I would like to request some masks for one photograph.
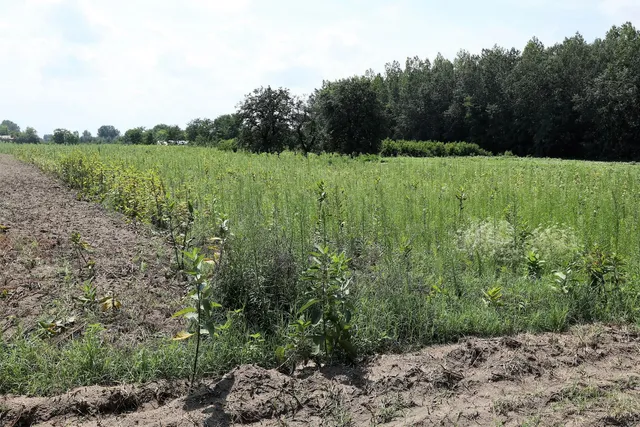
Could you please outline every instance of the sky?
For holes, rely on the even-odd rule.
[[[244,95],[261,86],[288,87],[294,94],[309,94],[324,81],[363,74],[368,69],[382,72],[386,63],[415,56],[432,59],[439,53],[452,60],[462,48],[476,54],[495,45],[521,50],[534,35],[548,46],[580,32],[588,41],[604,37],[610,27],[628,22],[640,24],[640,0],[325,0],[321,1],[289,0],[0,0],[0,118],[14,121],[24,128],[34,126],[41,136],[58,128],[96,133],[98,127],[109,123],[122,131],[137,126],[152,127],[159,123],[186,125],[191,119],[234,112]]]

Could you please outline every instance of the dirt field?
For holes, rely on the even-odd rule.
[[[20,326],[26,331],[32,330],[40,320],[65,322],[65,332],[55,339],[62,340],[83,329],[89,321],[80,298],[85,297],[83,287],[92,276],[96,291],[96,300],[112,296],[123,305],[117,314],[110,312],[101,314],[98,320],[114,333],[106,334],[116,340],[142,340],[150,334],[175,331],[181,326],[179,321],[170,319],[184,293],[180,285],[171,279],[170,269],[171,255],[164,241],[145,227],[127,224],[121,216],[107,211],[96,204],[80,201],[61,183],[45,175],[32,166],[21,163],[7,155],[0,155],[0,225],[7,227],[0,231],[0,313],[0,329],[6,337]],[[70,241],[74,231],[90,246],[79,255]],[[93,268],[88,268],[82,257],[93,261]]]
[[[380,356],[356,368],[300,368],[293,377],[254,366],[241,366],[218,381],[209,382],[195,393],[187,395],[185,385],[160,383],[136,386],[82,388],[56,398],[30,398],[6,396],[0,399],[0,406],[5,412],[0,418],[5,426],[38,424],[52,426],[82,425],[91,426],[224,426],[240,424],[271,426],[329,425],[334,426],[388,425],[393,426],[547,426],[556,425],[579,426],[634,426],[640,424],[640,359],[638,335],[627,330],[596,325],[577,328],[567,334],[520,335],[510,338],[488,339],[468,339],[458,344],[430,348],[414,354]]]
[[[521,335],[507,338],[483,339],[469,338],[451,345],[433,347],[411,354],[378,356],[355,367],[300,367],[293,376],[253,366],[241,366],[222,378],[205,382],[196,392],[190,394],[184,382],[80,388],[60,396],[45,398],[0,396],[0,426],[46,425],[51,426],[197,426],[261,425],[266,426],[303,426],[307,425],[352,426],[384,425],[395,426],[555,426],[640,426],[640,336],[635,328],[594,325],[577,327],[566,334]],[[74,319],[55,340],[69,339],[89,321],[80,300],[82,284],[93,275],[98,296],[113,295],[122,303],[122,311],[93,314],[114,333],[113,340],[134,340],[153,334],[170,334],[181,325],[167,320],[185,291],[169,274],[170,257],[165,242],[145,227],[126,224],[122,218],[95,205],[77,200],[62,184],[9,157],[0,155],[0,226],[0,268],[0,327],[6,337],[20,329],[33,330],[41,319]],[[69,237],[76,231],[91,246],[86,255],[96,262],[89,271],[74,249]]]

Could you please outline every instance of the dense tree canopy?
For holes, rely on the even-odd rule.
[[[5,135],[16,134],[20,132],[20,126],[19,126],[15,123],[9,120],[3,120],[0,124],[0,131],[1,131],[5,133],[0,133],[0,135]]]
[[[40,142],[40,138],[38,135],[36,130],[32,127],[27,127],[24,132],[17,133],[16,142],[19,143],[30,143],[34,144]]]
[[[398,62],[388,63],[383,74],[368,73],[384,105],[387,117],[386,137],[409,140],[470,141],[494,152],[511,151],[523,155],[594,159],[639,159],[640,152],[640,34],[631,23],[611,29],[604,39],[589,43],[579,34],[547,48],[535,37],[520,51],[497,47],[483,50],[478,56],[462,50],[452,62],[438,55],[433,63],[417,58],[409,58],[402,68]]]
[[[143,144],[144,140],[144,133],[145,131],[143,127],[139,127],[127,130],[124,135],[124,143],[129,144]]]
[[[111,125],[104,125],[99,128],[97,133],[98,137],[99,138],[109,142],[113,141],[120,136],[120,131],[113,126]]]
[[[241,147],[258,152],[278,152],[289,146],[292,134],[291,121],[293,99],[288,89],[281,88],[273,89],[269,86],[256,89],[245,97],[244,102],[239,106],[238,115],[242,123],[238,142]]]
[[[54,130],[53,137],[53,142],[57,144],[72,144],[72,145],[80,143],[80,137],[78,131],[71,131],[63,128],[59,128]]]
[[[346,154],[359,153],[379,153],[381,146],[381,142],[385,134],[383,106],[374,88],[372,80],[366,77],[356,77],[333,82],[325,82],[323,88],[316,93],[313,102],[313,109],[317,112],[317,117],[324,143],[323,147],[325,151],[338,152]]]
[[[81,137],[80,138],[80,142],[85,143],[89,143],[93,142],[94,138],[89,130],[84,130]]]

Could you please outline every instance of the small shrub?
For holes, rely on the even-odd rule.
[[[514,245],[514,227],[508,222],[504,220],[496,221],[473,221],[464,229],[458,231],[458,248],[471,259],[477,258],[494,260],[498,265],[511,265],[519,261],[522,256],[520,249]]]
[[[545,226],[540,226],[532,230],[526,240],[530,250],[534,248],[540,258],[542,259],[553,268],[559,268],[573,261],[581,249],[582,244],[576,233],[572,228],[555,224]]]
[[[579,255],[581,244],[573,229],[554,224],[549,226],[540,226],[529,232],[523,228],[516,230],[517,223],[511,220],[480,221],[474,220],[465,228],[458,231],[458,249],[467,255],[469,259],[489,259],[500,265],[511,266],[520,265],[523,259],[534,270],[529,270],[530,274],[535,272],[536,277],[540,277],[543,271],[555,268],[560,268],[570,263]]]
[[[349,260],[344,253],[333,253],[328,247],[317,245],[317,251],[311,254],[311,264],[307,271],[303,274],[301,279],[308,284],[306,295],[307,301],[298,311],[299,318],[294,321],[290,327],[289,343],[277,348],[276,355],[282,362],[295,364],[300,359],[309,359],[309,345],[304,341],[311,340],[311,355],[330,357],[334,355],[336,349],[341,349],[351,359],[355,357],[355,350],[351,338],[352,318],[355,306],[350,290],[351,280],[348,266]],[[287,352],[291,355],[286,361]]]
[[[221,140],[215,144],[215,148],[216,148],[222,151],[231,151],[236,152],[238,149],[237,139],[229,139],[227,140]]]

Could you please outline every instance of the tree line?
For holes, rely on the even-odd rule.
[[[637,160],[640,156],[640,34],[630,22],[607,31],[606,37],[589,43],[579,34],[547,48],[535,37],[521,51],[495,46],[476,55],[462,50],[452,62],[439,54],[433,61],[416,57],[407,59],[403,67],[398,61],[387,64],[383,73],[367,72],[363,76],[325,83],[305,100],[292,95],[285,89],[260,88],[248,95],[240,105],[238,114],[242,121],[238,144],[256,151],[277,151],[287,147],[307,151],[336,151],[349,154],[378,152],[383,139],[423,141],[468,141],[494,153],[510,152],[519,155],[584,159]]]
[[[185,140],[193,145],[214,146],[233,140],[233,146],[256,152],[278,152],[286,149],[307,152],[380,153],[383,139],[410,141],[467,141],[493,153],[509,152],[520,155],[585,159],[620,160],[640,159],[640,34],[631,23],[611,28],[604,38],[589,43],[579,34],[547,48],[535,37],[521,51],[496,46],[476,54],[461,50],[452,61],[439,54],[433,61],[416,57],[407,59],[403,65],[396,61],[386,64],[384,72],[367,71],[364,75],[325,82],[309,96],[297,96],[285,88],[261,87],[246,95],[235,113],[220,116],[215,119],[200,118],[190,121],[184,130],[174,125],[158,125],[149,129],[141,127],[127,130],[123,135],[112,126],[101,126],[96,139],[86,130],[82,135],[58,128],[50,138],[55,143],[116,142],[140,144]]]

